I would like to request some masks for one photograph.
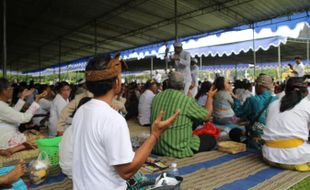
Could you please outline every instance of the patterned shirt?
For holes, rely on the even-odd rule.
[[[244,118],[245,118],[251,121],[255,119],[256,114],[258,114],[264,107],[268,102],[270,97],[272,96],[272,93],[268,91],[266,91],[261,94],[247,98],[243,105],[241,107],[241,103],[240,100],[235,99],[233,108],[237,117]],[[257,121],[265,125],[266,120],[267,112],[264,112]],[[278,98],[275,96],[273,96],[271,102],[272,102]]]
[[[154,148],[154,152],[158,154],[166,156],[170,156],[180,158],[192,156],[195,153],[192,151],[198,151],[200,144],[200,140],[198,136],[192,136],[192,130],[193,120],[204,120],[208,114],[207,110],[197,104],[197,103],[193,98],[186,96],[180,91],[169,89],[167,89],[154,97],[152,104],[152,108],[151,121],[153,122],[156,118],[160,111],[164,111],[165,113],[163,120],[167,119],[174,114],[177,109],[181,110],[180,114],[176,121],[161,135]]]

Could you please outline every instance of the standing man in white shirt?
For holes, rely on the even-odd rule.
[[[145,90],[143,94],[141,96],[139,100],[138,110],[139,110],[138,118],[140,125],[145,126],[150,126],[151,124],[150,120],[151,114],[151,107],[152,101],[154,97],[158,92],[158,88],[157,83],[153,80],[149,80],[145,85]]]
[[[198,62],[196,58],[192,58],[191,61],[191,68],[192,84],[193,88],[192,89],[192,97],[195,97],[197,95],[198,91],[198,80],[199,70],[199,66],[197,64]]]
[[[181,42],[175,42],[174,44],[174,48],[175,52],[174,56],[172,56],[171,55],[170,60],[174,62],[175,64],[176,71],[181,72],[184,78],[185,87],[184,88],[184,94],[187,95],[190,87],[192,83],[191,68],[190,69],[191,63],[191,57],[189,52],[183,50]],[[165,57],[168,59],[170,58]]]
[[[293,74],[294,74],[295,77],[304,77],[305,74],[304,65],[302,62],[302,60],[301,56],[296,56],[295,59],[296,64],[293,66],[289,64],[290,69],[291,69]]]
[[[125,190],[127,187],[125,181],[134,175],[145,162],[151,152],[153,147],[163,131],[169,127],[178,117],[179,111],[166,120],[161,121],[164,114],[162,111],[152,125],[151,130],[151,134],[140,148],[133,152],[130,137],[129,130],[125,119],[116,111],[111,107],[113,98],[121,89],[121,62],[118,55],[116,58],[112,59],[95,58],[89,61],[86,67],[86,84],[89,91],[95,95],[93,99],[79,108],[74,117],[72,123],[73,134],[72,138],[74,146],[73,149],[73,166],[72,170],[73,186],[74,190],[83,190],[87,189],[98,190],[104,189],[109,190]]]

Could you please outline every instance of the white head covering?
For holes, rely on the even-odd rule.
[[[180,42],[176,42],[172,45],[174,45],[174,47],[182,47],[182,43]]]
[[[195,58],[191,58],[191,61],[197,64],[198,62],[199,61]]]

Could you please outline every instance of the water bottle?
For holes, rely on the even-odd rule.
[[[177,166],[177,163],[173,162],[174,163],[171,163],[169,172],[168,173],[169,175],[176,176],[180,176]]]

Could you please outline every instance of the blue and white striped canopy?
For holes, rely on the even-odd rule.
[[[254,25],[244,25],[231,28],[188,37],[181,38],[183,48],[193,56],[224,56],[224,55],[229,56],[233,54],[237,55],[243,52],[245,53],[253,49],[253,38],[255,41],[255,51],[261,50],[261,49],[266,51],[271,47],[277,47],[282,44],[286,44],[288,38],[298,38],[302,30],[310,25],[310,11],[291,15],[255,23]],[[174,40],[164,42],[121,51],[121,57],[126,60],[137,59],[142,59],[151,56],[162,58],[167,47],[170,49],[170,53],[172,53]],[[65,63],[60,66],[60,73],[85,70],[87,62],[91,57],[86,57]],[[43,69],[25,73],[26,74],[34,76],[55,74],[59,72],[59,65]]]

